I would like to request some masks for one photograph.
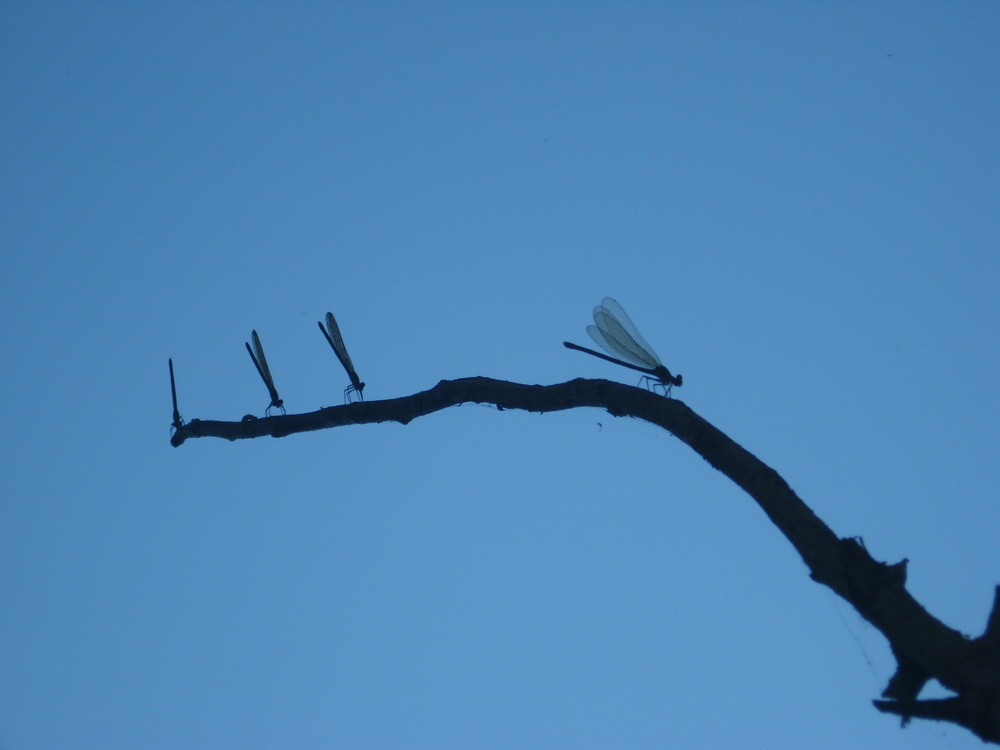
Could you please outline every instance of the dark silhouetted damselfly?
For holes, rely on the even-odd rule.
[[[172,359],[168,359],[168,362],[170,377],[173,408],[173,419],[172,426],[175,432],[183,425],[183,421],[179,412],[178,407],[175,383],[174,371],[172,363]]]
[[[280,409],[283,415],[285,412],[282,399],[279,396],[277,391],[257,332],[253,329],[252,334],[253,349],[249,343],[245,343],[246,348],[259,374],[268,390],[271,400],[271,402],[266,411],[267,416],[270,416],[270,409],[275,408]]]
[[[337,323],[332,313],[328,312],[326,316],[326,328],[321,321],[317,324],[347,373],[351,383],[344,391],[345,402],[350,402],[352,394],[357,394],[359,401],[363,400],[363,390],[366,384],[361,382],[345,346]]]

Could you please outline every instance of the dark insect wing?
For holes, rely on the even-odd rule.
[[[593,340],[605,350],[633,364],[652,369],[661,366],[661,362],[652,348],[641,335],[624,310],[613,298],[607,297],[594,311],[595,326],[588,326],[588,332]]]
[[[245,343],[246,348],[271,397],[271,404],[268,408],[268,410],[273,407],[280,408],[284,414],[283,402],[280,398],[274,385],[273,378],[270,372],[259,337],[255,329],[252,333],[253,349],[249,343]]]
[[[173,410],[173,421],[172,425],[175,429],[179,429],[183,425],[183,421],[181,417],[178,409],[174,371],[172,363],[172,357],[168,361],[171,385],[171,389]]]
[[[174,371],[172,363],[172,358],[168,359],[168,363],[170,378],[173,410],[175,422],[178,418],[178,409],[176,391]]]
[[[330,345],[341,364],[347,373],[352,385],[345,391],[345,395],[348,399],[350,393],[356,393],[362,400],[362,392],[365,386],[360,380],[353,366],[350,356],[347,351],[338,325],[332,313],[328,312],[326,316],[326,327],[321,320],[318,325],[324,336]]]
[[[327,327],[329,331],[330,342],[342,364],[349,374],[354,372],[353,364],[347,351],[338,325],[332,313],[328,312],[326,316]]]
[[[270,372],[258,334],[254,329],[252,332],[252,341],[255,352],[255,356],[261,375],[269,389],[274,389],[273,377]]]

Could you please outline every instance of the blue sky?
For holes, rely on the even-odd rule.
[[[291,412],[339,403],[347,380],[315,325],[334,310],[370,400],[412,394],[445,379],[476,375],[548,384],[582,376],[633,380],[631,372],[562,348],[563,339],[585,344],[592,306],[615,295],[684,386],[674,394],[777,470],[841,536],[860,535],[879,560],[910,559],[910,589],[937,617],[972,636],[981,632],[1000,571],[997,388],[1000,9],[995,3],[34,3],[0,5],[0,231],[5,342],[0,373],[8,427],[0,438],[6,488],[0,509],[0,746],[5,750],[88,748],[980,747],[979,741],[950,726],[899,726],[870,707],[894,668],[881,636],[807,576],[803,563],[749,499],[668,433],[591,409],[540,416],[468,405],[414,421],[235,443],[200,439],[171,449],[167,357],[174,357],[183,417],[228,420],[263,411],[269,399],[242,345],[259,330],[280,392]]]

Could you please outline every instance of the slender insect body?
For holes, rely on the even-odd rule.
[[[173,408],[173,418],[172,427],[175,433],[184,423],[178,409],[173,363],[171,357],[168,362],[170,377]]]
[[[670,388],[683,385],[683,379],[681,375],[674,376],[662,363],[655,352],[642,336],[621,305],[611,297],[607,297],[594,310],[595,325],[587,326],[587,332],[598,345],[612,356],[608,356],[587,348],[564,341],[565,346],[647,374],[645,380],[652,383],[652,390],[662,386],[665,395],[669,395]]]
[[[254,364],[270,395],[271,401],[266,411],[268,417],[272,408],[280,409],[283,415],[285,412],[283,401],[278,394],[257,332],[253,329],[252,334],[253,349],[250,344],[245,342],[246,348]]]
[[[329,312],[326,315],[326,328],[321,321],[317,323],[319,327],[343,367],[347,373],[351,383],[344,391],[345,402],[350,402],[352,394],[357,394],[359,401],[363,401],[363,391],[366,383],[361,382],[345,346],[339,327],[333,314]]]

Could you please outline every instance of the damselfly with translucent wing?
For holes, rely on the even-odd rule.
[[[614,298],[606,297],[594,310],[595,325],[588,326],[587,330],[592,339],[602,348],[613,356],[608,356],[587,348],[568,342],[563,342],[565,346],[647,374],[646,380],[652,381],[653,388],[662,387],[665,395],[669,395],[671,387],[683,385],[683,378],[679,374],[675,376],[663,365],[653,349],[643,337],[622,307]]]
[[[363,400],[363,390],[366,384],[361,382],[355,370],[345,345],[337,323],[332,313],[328,312],[326,316],[326,328],[321,321],[317,324],[347,373],[352,384],[344,390],[345,402],[350,402],[352,394],[357,394],[359,401]]]

